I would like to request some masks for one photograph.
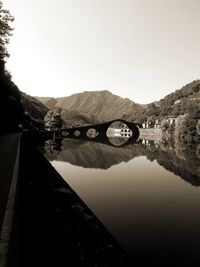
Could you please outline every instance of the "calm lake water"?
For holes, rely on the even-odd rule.
[[[199,145],[166,144],[150,141],[141,141],[120,148],[98,143],[67,139],[63,141],[52,149],[47,143],[46,148],[46,156],[51,162],[54,167],[118,241],[131,257],[136,266],[146,266],[144,262],[149,262],[149,266],[200,266],[200,255],[199,251],[200,237],[200,149]]]

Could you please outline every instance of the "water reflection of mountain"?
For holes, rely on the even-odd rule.
[[[93,142],[68,139],[63,139],[60,152],[54,151],[50,152],[50,150],[47,145],[48,151],[46,155],[49,160],[55,160],[67,162],[77,166],[81,166],[85,168],[94,168],[107,169],[114,165],[118,164],[122,162],[127,162],[132,159],[138,155],[137,150],[133,149],[133,145],[128,145],[120,148],[111,146],[104,144]]]
[[[145,156],[151,161],[155,160],[163,167],[176,175],[178,175],[191,184],[196,186],[200,186],[200,160],[197,153],[198,152],[198,148],[196,144],[184,146],[182,143],[173,145],[167,144],[161,144],[155,146],[154,143],[148,143],[148,145],[139,143],[135,144],[130,144],[126,146],[119,148],[93,142],[85,142],[78,140],[64,139],[61,143],[56,144],[54,148],[49,144],[46,145],[46,155],[49,160],[54,160],[68,162],[72,164],[72,165],[81,166],[85,168],[94,168],[107,169],[114,165],[118,164],[122,162],[127,162],[136,157],[141,156]]]

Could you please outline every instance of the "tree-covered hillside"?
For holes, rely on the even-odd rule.
[[[23,123],[23,113],[24,113],[22,105],[20,102],[20,93],[18,89],[15,84],[11,81],[11,77],[5,68],[6,59],[9,56],[6,45],[8,44],[10,35],[11,35],[12,29],[10,25],[13,20],[13,18],[8,11],[3,9],[2,3],[0,0],[0,95],[1,93],[0,102],[1,100],[0,107],[0,118],[1,116],[0,130],[1,132],[15,130],[18,128],[18,125]]]
[[[200,80],[196,80],[188,84],[182,88],[168,95],[159,101],[154,102],[148,105],[143,115],[143,119],[149,119],[154,120],[156,116],[157,117],[161,119],[162,119],[169,116],[176,117],[180,115],[188,114],[197,113],[196,116],[198,116],[198,112],[200,115]]]
[[[7,49],[7,45],[9,42],[9,38],[12,34],[11,22],[15,19],[10,15],[9,11],[5,10],[3,7],[2,1],[0,1],[0,117],[1,121],[0,126],[0,133],[17,131],[22,128],[34,129],[35,128],[37,129],[41,127],[41,123],[45,115],[48,110],[44,105],[37,100],[21,92],[12,80],[11,76],[6,69],[5,65],[6,61],[9,56]]]

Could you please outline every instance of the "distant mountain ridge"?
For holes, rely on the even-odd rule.
[[[170,116],[178,116],[189,112],[191,107],[200,106],[200,80],[197,80],[190,83],[178,90],[169,94],[162,99],[145,105],[138,104],[129,99],[115,95],[106,90],[102,91],[87,91],[80,93],[74,94],[70,96],[58,98],[44,97],[34,97],[43,103],[48,109],[58,108],[62,108],[62,116],[65,121],[76,121],[78,115],[78,125],[84,125],[93,122],[103,122],[115,119],[124,119],[133,122],[141,123],[148,120],[155,120],[155,118],[161,119]]]
[[[124,99],[116,95],[115,95],[108,91],[86,91],[86,92],[75,94],[67,97],[57,98],[51,98],[35,97],[39,100],[46,105],[49,109],[56,108],[62,108],[64,113],[74,112],[83,116],[89,120],[95,120],[98,122],[103,122],[115,119],[123,118],[124,119],[134,121],[139,116],[141,116],[144,111],[142,105],[137,104],[129,99]]]

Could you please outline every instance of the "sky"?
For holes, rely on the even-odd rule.
[[[200,0],[195,0],[3,0],[4,7],[16,18],[12,25],[14,29],[8,48],[11,57],[7,60],[7,68],[11,73],[14,81],[22,92],[35,96],[47,96],[60,97],[86,91],[108,90],[124,98],[128,98],[138,103],[149,103],[162,98],[166,95],[192,81],[200,78]]]

